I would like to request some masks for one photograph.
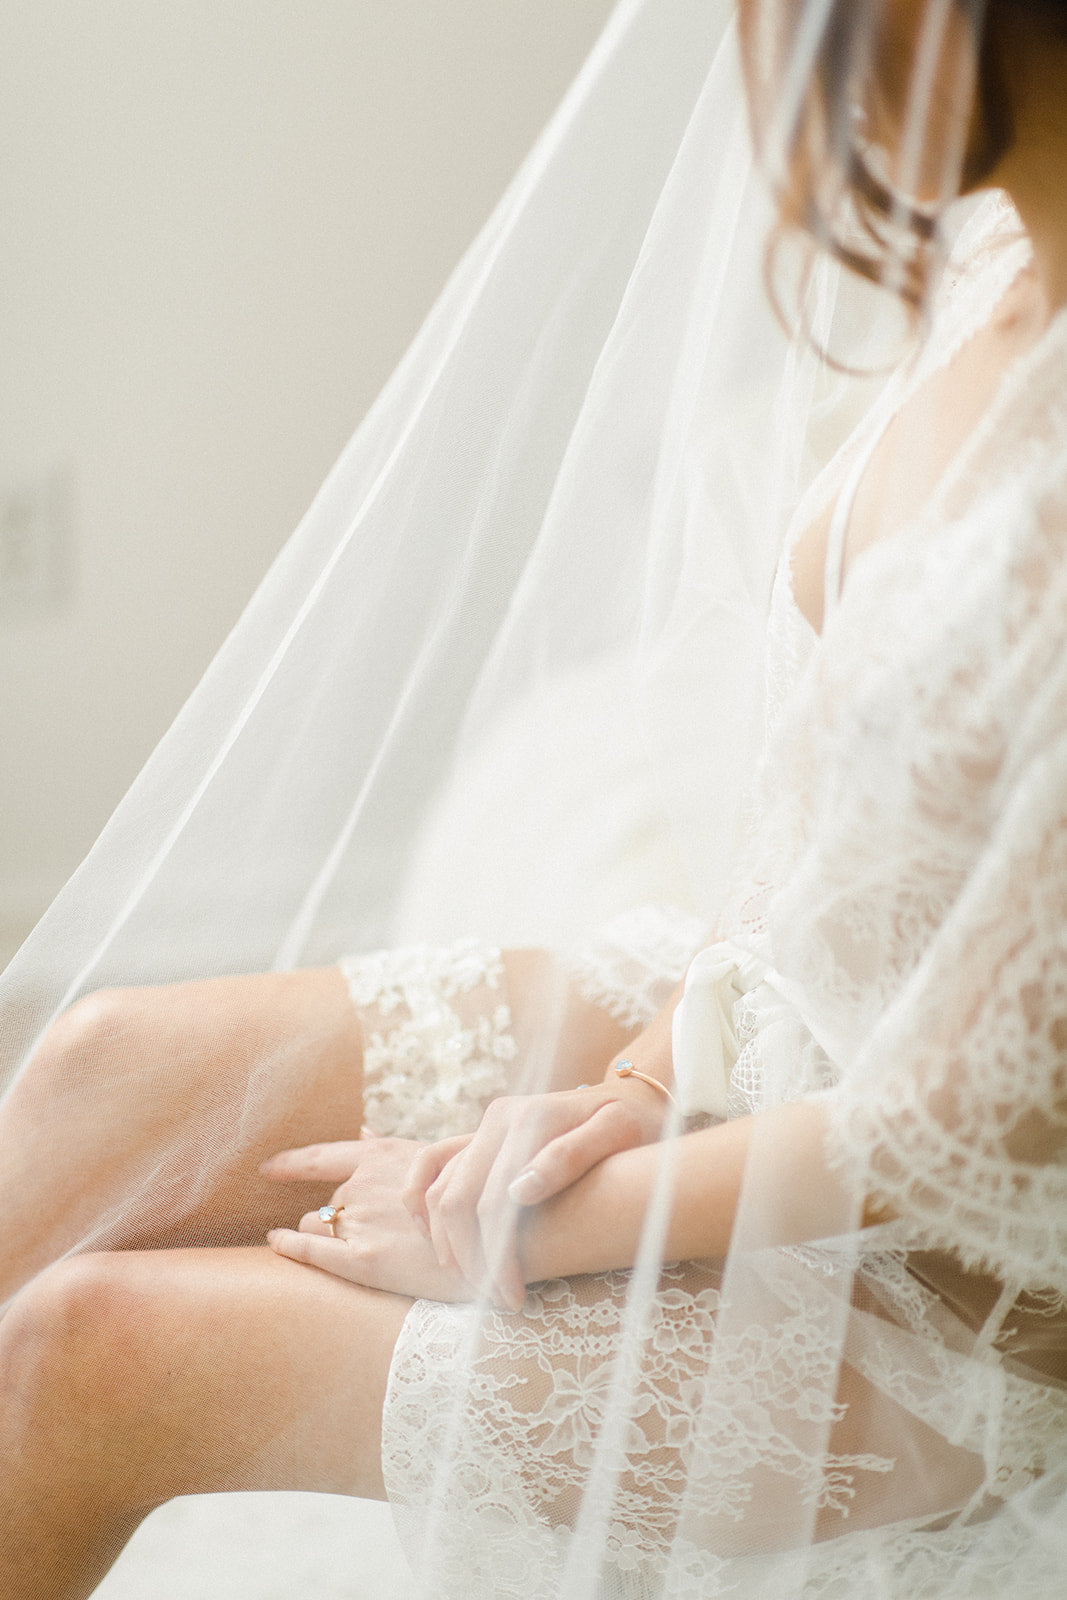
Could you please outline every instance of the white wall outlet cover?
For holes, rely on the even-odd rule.
[[[57,471],[36,478],[0,483],[0,616],[8,617],[57,610],[72,590],[72,487],[69,474]]]

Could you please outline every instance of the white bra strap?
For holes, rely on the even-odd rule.
[[[836,501],[828,533],[824,571],[823,626],[837,603],[841,592],[845,542],[857,493],[864,474],[883,432],[880,428],[864,444],[843,482]]]

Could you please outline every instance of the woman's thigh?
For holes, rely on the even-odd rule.
[[[231,977],[161,987],[111,990],[91,995],[60,1017],[0,1109],[0,1208],[9,1220],[4,1264],[15,1283],[82,1241],[99,1248],[258,1243],[274,1223],[296,1219],[320,1198],[319,1186],[302,1185],[281,1191],[258,1173],[259,1162],[287,1145],[358,1137],[362,1106],[360,1024],[339,971],[332,969]]]
[[[0,1252],[0,1297],[79,1242],[100,1249],[258,1244],[271,1226],[290,1225],[328,1197],[328,1186],[305,1184],[280,1187],[259,1175],[259,1163],[282,1148],[357,1137],[363,1117],[364,1033],[375,1035],[377,1007],[361,1013],[338,967],[284,973],[231,976],[165,986],[106,990],[83,998],[54,1024],[24,1075],[0,1108],[0,1209],[8,1220],[6,1251]],[[463,1005],[491,1013],[504,1001],[516,1047],[490,1094],[511,1088],[532,1070],[544,1086],[563,1086],[599,1073],[630,1033],[571,989],[546,952],[504,951],[499,990],[471,991]],[[431,1062],[398,1063],[402,1072],[434,1070]],[[481,1101],[475,1089],[470,1113],[476,1123]],[[435,1137],[432,1118],[417,1136]]]
[[[19,1573],[87,1573],[88,1593],[143,1515],[168,1498],[189,1493],[286,1488],[381,1497],[381,1414],[392,1351],[410,1302],[286,1261],[266,1249],[190,1250],[88,1254],[56,1266],[21,1295],[0,1328],[0,1434],[5,1471],[0,1481],[0,1593],[21,1595]],[[59,1580],[39,1593],[67,1594]]]
[[[474,1132],[489,1101],[505,1094],[567,1088],[602,1075],[610,1059],[634,1034],[581,992],[552,953],[535,949],[501,950],[473,939],[442,946],[410,945],[346,959],[343,964],[363,1026],[365,1118],[374,1133],[430,1141]]]

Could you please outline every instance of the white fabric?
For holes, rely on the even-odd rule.
[[[1012,1132],[1040,1119],[1043,1140],[1060,1124],[1046,1031],[1024,1046],[1026,994],[1042,1019],[1061,1012],[1037,999],[1044,976],[1062,983],[1067,776],[1056,754],[1067,720],[1067,682],[1062,679],[1067,596],[1057,478],[1067,387],[1067,319],[1061,318],[1010,381],[922,525],[865,559],[821,644],[796,612],[784,559],[772,611],[770,741],[757,795],[749,860],[732,891],[735,939],[716,942],[694,959],[675,1024],[675,1070],[685,1111],[740,1114],[818,1093],[832,1105],[839,1155],[901,1211],[901,1219],[851,1243],[761,1252],[749,1264],[769,1313],[758,1326],[721,1324],[722,1274],[705,1266],[667,1270],[642,1323],[638,1384],[627,1394],[621,1474],[600,1532],[600,1581],[610,1595],[763,1593],[798,1580],[804,1596],[850,1594],[861,1572],[884,1594],[954,1595],[962,1581],[995,1583],[1033,1554],[1011,1515],[924,1537],[923,1522],[1024,1494],[1067,1453],[1067,1386],[1026,1369],[1027,1354],[1063,1335],[1063,1166],[1007,1157]],[[615,1363],[626,1359],[627,1277],[613,1275],[536,1287],[520,1317],[420,1302],[408,1320],[394,1362],[385,1434],[389,1488],[413,1548],[430,1543],[438,1593],[467,1599],[580,1592],[570,1508],[597,1459],[594,1442],[611,1416]],[[1010,214],[992,204],[962,239],[964,271],[920,366],[883,406],[879,425],[981,323],[1026,258]],[[996,1276],[1003,1290],[977,1328],[951,1311],[910,1263],[938,1247]],[[803,1558],[767,1554],[783,1490],[818,1509],[836,1534]],[[866,1451],[827,1450],[841,1350],[874,1424]],[[1048,497],[1024,514],[1005,500],[1025,447],[1028,495],[1036,440],[1050,440]],[[924,1431],[945,1442],[937,1468],[916,1470]],[[951,1075],[951,1124],[925,1097]],[[977,930],[968,917],[976,852],[983,858]],[[1004,840],[1003,865],[986,884],[990,833]],[[451,1485],[443,1497],[429,1462],[451,1460]],[[798,1418],[813,1430],[807,1451],[796,1434]],[[958,1039],[963,1016],[983,1042]],[[955,932],[961,917],[978,950]],[[914,987],[930,1001],[912,1012]]]
[[[753,1117],[737,1216],[724,1262],[663,1261],[680,1141],[667,1139],[633,1270],[533,1286],[522,1314],[417,1302],[394,1357],[384,1445],[389,1484],[413,1559],[410,1595],[561,1600],[967,1600],[1012,1592],[1059,1600],[1067,1558],[1067,1210],[1063,1108],[1067,885],[1067,320],[1062,313],[1015,368],[917,516],[857,558],[817,640],[792,594],[792,553],[902,407],[982,326],[1028,257],[1011,210],[994,196],[948,215],[960,238],[917,352],[861,384],[820,358],[824,348],[870,368],[900,310],[828,264],[792,256],[806,335],[791,336],[768,304],[764,268],[773,207],[754,162],[731,12],[710,0],[623,0],[594,56],[198,691],[0,986],[7,1110],[32,1105],[52,1174],[82,1165],[94,1112],[151,1130],[131,1163],[99,1159],[87,1192],[44,1209],[24,1278],[79,1248],[141,1243],[144,1224],[188,1244],[197,1201],[308,1047],[305,1037],[265,1038],[235,1095],[200,1094],[195,1113],[156,1127],[143,1091],[160,1062],[131,1059],[115,1029],[63,1056],[67,1006],[100,989],[338,961],[367,1024],[369,1106],[422,1135],[470,1127],[516,1051],[497,955],[505,944],[553,949],[585,992],[631,1026],[648,1018],[703,942],[730,958],[699,957],[678,1030],[686,1101]],[[848,91],[867,89],[875,8],[753,1],[759,89],[774,110],[762,144],[779,177],[825,46],[856,18]],[[831,1220],[797,1244],[789,1111],[811,1106],[830,1130],[810,1176]],[[923,47],[901,117],[916,178],[932,82],[961,128],[970,106]],[[554,1059],[559,1017],[547,1006],[533,1059]],[[937,163],[946,200],[956,191],[960,151]],[[865,1227],[870,1203],[896,1219]]]
[[[702,1112],[723,1120],[727,1117],[730,1081],[740,1048],[733,1021],[738,1000],[765,982],[763,964],[725,939],[700,951],[688,968],[683,999],[675,1011],[672,1024],[672,1060],[676,1098],[685,1118]]]
[[[563,972],[581,995],[628,1028],[644,1027],[653,1021],[685,973],[695,953],[706,942],[707,930],[699,919],[673,906],[639,905],[601,925],[580,949],[562,951],[559,958]]]
[[[363,1120],[374,1133],[412,1139],[438,1139],[473,1132],[488,1101],[507,1091],[509,1072],[518,1054],[504,984],[500,950],[469,940],[444,948],[421,945],[343,958],[339,965],[361,1019],[363,1043]]]

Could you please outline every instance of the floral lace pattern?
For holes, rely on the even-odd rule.
[[[1061,941],[1067,906],[1067,689],[1062,648],[1067,626],[1067,566],[1063,559],[1067,485],[1051,474],[1041,494],[1012,505],[1013,485],[1042,441],[1015,420],[1021,392],[1067,428],[1067,323],[1061,317],[1033,359],[1020,367],[922,526],[870,553],[830,631],[831,644],[804,689],[806,808],[816,816],[835,795],[837,839],[809,841],[793,858],[768,917],[777,961],[810,999],[809,1019],[843,1072],[834,1102],[839,1145],[891,1208],[907,1216],[916,1246],[954,1248],[972,1268],[1017,1277],[1019,1289],[1064,1289],[1067,1231],[1062,1095],[1067,987]],[[903,784],[895,751],[904,739],[910,756]],[[784,841],[773,816],[766,836],[772,851]],[[970,516],[948,518],[951,507],[970,501]],[[863,879],[855,871],[860,849],[868,852]],[[881,734],[891,716],[897,731],[890,742]],[[792,731],[777,754],[791,760]]]
[[[386,1410],[386,1478],[400,1528],[417,1539],[432,1527],[437,1593],[461,1600],[545,1600],[558,1594],[576,1543],[574,1521],[584,1495],[600,1499],[607,1563],[619,1594],[645,1594],[676,1543],[682,1511],[721,1523],[725,1545],[743,1543],[736,1530],[750,1517],[754,1481],[768,1462],[792,1481],[809,1504],[847,1513],[857,1473],[885,1474],[893,1463],[874,1454],[805,1454],[778,1419],[786,1415],[811,1421],[820,1403],[822,1366],[833,1359],[834,1344],[796,1302],[779,1341],[768,1342],[757,1327],[716,1349],[715,1378],[727,1398],[718,1404],[708,1395],[709,1361],[721,1299],[718,1275],[712,1268],[688,1264],[665,1268],[638,1342],[625,1334],[628,1274],[614,1273],[537,1284],[520,1316],[420,1301],[407,1319],[393,1364]],[[435,1465],[453,1453],[463,1438],[457,1473],[443,1505]],[[484,1570],[472,1558],[472,1540],[493,1538]],[[701,1397],[712,1405],[715,1427],[696,1430]],[[619,1413],[617,1384],[627,1368],[637,1374]],[[615,1430],[618,1440],[605,1469],[603,1434]]]
[[[1066,1553],[1028,1537],[1028,1509],[1067,1484],[1067,840],[1067,313],[1014,370],[919,519],[858,559],[820,642],[802,626],[781,570],[771,609],[767,752],[738,876],[715,932],[758,956],[769,976],[738,1002],[731,1117],[819,1094],[829,1111],[829,1154],[856,1206],[873,1196],[893,1220],[812,1245],[733,1250],[725,1280],[711,1266],[669,1266],[641,1300],[638,1271],[536,1285],[519,1315],[418,1302],[397,1343],[385,1416],[384,1470],[400,1521],[446,1600],[650,1600],[803,1594],[806,1600],[849,1600],[866,1590],[897,1600],[973,1600],[976,1570],[992,1594],[1059,1595]],[[659,960],[669,989],[676,958],[636,921],[616,935],[620,954],[580,959],[570,969],[617,1014],[645,1021]],[[927,371],[957,348],[1019,265],[1020,247],[1010,243],[977,290],[965,272]],[[940,1264],[942,1293],[916,1267],[922,1252]]]
[[[700,919],[675,907],[644,905],[617,916],[598,929],[595,938],[576,951],[562,953],[561,964],[577,991],[585,998],[605,1010],[625,1027],[645,1027],[654,1019],[685,972],[696,951],[708,941],[708,930]]]
[[[473,1132],[490,1100],[504,1093],[517,1052],[503,980],[500,950],[469,940],[442,947],[416,945],[344,958],[339,964],[364,1026],[364,1121],[377,1134],[431,1140]]]

